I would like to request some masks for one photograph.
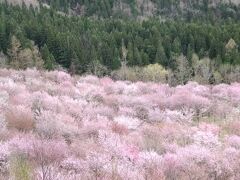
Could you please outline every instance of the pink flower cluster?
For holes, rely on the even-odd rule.
[[[236,83],[230,85],[222,84],[214,86],[200,85],[194,82],[190,82],[183,86],[171,87],[165,84],[121,81],[114,81],[107,77],[101,78],[90,76],[72,76],[62,71],[55,71],[47,72],[30,69],[23,71],[0,69],[0,178],[11,179],[19,179],[13,170],[13,157],[21,157],[30,167],[27,172],[36,179],[60,180],[91,179],[101,179],[105,180],[112,179],[154,180],[181,179],[240,179],[240,84]]]

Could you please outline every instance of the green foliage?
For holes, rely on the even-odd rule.
[[[126,79],[132,81],[150,81],[166,83],[167,81],[168,71],[162,66],[158,64],[150,64],[150,65],[143,67],[131,67],[123,68],[123,67],[118,70],[112,72],[112,77],[119,80],[124,80]]]
[[[32,67],[42,68],[43,66],[43,61],[39,52],[38,47],[37,47],[32,43],[31,43],[29,48],[24,48],[19,40],[16,36],[12,36],[10,43],[10,47],[8,50],[9,59],[10,59],[9,63],[12,68],[19,69],[25,69],[29,67],[31,68]]]
[[[168,60],[166,56],[165,51],[161,42],[159,42],[158,45],[156,54],[155,58],[155,62],[163,65],[166,66],[168,65]]]
[[[41,51],[42,57],[44,61],[44,67],[48,70],[52,70],[54,69],[55,61],[54,57],[50,52],[46,44],[42,47]]]
[[[122,52],[122,40],[127,47],[127,54],[126,61],[128,66],[143,66],[158,63],[165,68],[176,70],[178,64],[175,59],[182,53],[188,60],[189,66],[193,66],[191,60],[194,52],[201,58],[210,57],[215,72],[220,64],[227,64],[236,65],[240,64],[240,54],[239,50],[240,38],[239,30],[240,28],[240,22],[235,18],[239,15],[232,16],[228,14],[224,14],[228,5],[221,6],[215,21],[211,21],[210,15],[207,17],[197,16],[189,20],[177,17],[173,20],[160,21],[156,18],[152,18],[142,21],[137,21],[130,18],[126,19],[120,16],[117,18],[112,18],[113,12],[113,7],[117,5],[115,0],[106,0],[102,1],[98,0],[94,4],[90,0],[86,1],[76,0],[69,1],[65,0],[57,1],[51,1],[52,9],[41,7],[37,12],[30,9],[10,6],[5,4],[0,4],[0,51],[8,55],[11,61],[19,59],[19,52],[24,50],[21,57],[32,57],[36,59],[37,49],[40,49],[41,55],[44,61],[44,67],[50,70],[54,68],[57,63],[66,68],[72,73],[85,73],[89,71],[95,71],[97,66],[104,70],[104,73],[108,73],[121,67]],[[85,5],[86,16],[101,13],[94,18],[72,16],[65,16],[54,9],[68,11],[62,7],[76,7],[78,2],[80,6]],[[179,1],[162,1],[153,1],[161,9],[167,9],[164,15],[174,13],[179,5]],[[192,5],[205,13],[213,11],[210,7],[206,8],[199,4],[193,3]],[[136,6],[136,1],[122,0],[121,3],[131,4],[133,10]],[[18,39],[20,46],[15,41],[16,49],[12,49],[12,40],[13,34]],[[234,42],[235,44],[234,49],[226,50],[226,45],[230,46]],[[34,46],[31,41],[35,43],[37,47]],[[46,2],[50,4],[50,1],[43,1]]]
[[[17,155],[11,158],[10,167],[10,174],[13,179],[18,180],[29,180],[33,179],[31,177],[31,168],[28,162],[25,158],[20,155]]]

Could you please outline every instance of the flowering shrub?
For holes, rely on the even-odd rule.
[[[50,180],[103,179],[136,179],[141,180],[150,179],[154,180],[175,179],[218,179],[223,180],[240,179],[240,125],[239,121],[240,113],[240,84],[234,83],[230,85],[224,84],[213,86],[200,85],[194,82],[190,82],[185,85],[174,87],[168,85],[151,82],[142,82],[114,81],[107,77],[99,78],[94,76],[72,77],[65,72],[57,71],[46,72],[28,68],[25,72],[5,69],[0,69],[0,177],[4,179],[13,179],[22,174],[38,180],[46,179]]]
[[[227,126],[226,124],[226,129],[230,135],[231,134],[240,135],[240,121],[235,121],[237,120],[228,122]]]
[[[125,116],[117,116],[119,117],[115,117],[114,120],[116,123],[126,126],[128,129],[137,129],[140,124],[140,123],[139,119],[135,118],[133,118]]]
[[[6,119],[8,128],[15,128],[19,130],[31,130],[33,129],[35,124],[34,122],[33,115],[30,108],[22,106],[10,106],[6,112]]]
[[[128,129],[125,125],[119,124],[114,122],[112,125],[112,131],[116,133],[123,134],[127,134],[128,133]]]
[[[230,147],[234,147],[236,149],[240,149],[240,136],[239,136],[233,135],[235,136],[231,136],[227,138],[227,143]]]
[[[206,132],[198,131],[193,135],[193,139],[195,143],[196,144],[200,146],[206,146],[210,148],[215,148],[219,146],[220,144],[219,140],[218,142],[218,137],[211,133],[212,132]]]
[[[0,174],[6,173],[8,168],[9,162],[9,152],[10,154],[8,144],[6,143],[1,142],[0,149]]]

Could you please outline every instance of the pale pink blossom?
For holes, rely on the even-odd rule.
[[[137,129],[141,124],[140,120],[138,118],[134,118],[126,116],[118,116],[114,118],[114,121],[118,123],[119,124],[126,126],[128,129]]]
[[[203,85],[193,82],[175,87],[171,87],[166,84],[123,81],[114,81],[107,77],[99,78],[95,76],[71,76],[67,73],[62,71],[39,71],[32,69],[19,71],[15,70],[0,69],[0,174],[3,173],[5,179],[12,179],[11,166],[11,157],[19,156],[31,165],[31,172],[36,180],[45,179],[73,180],[80,179],[135,179],[139,180],[152,179],[216,179],[225,180],[240,179],[240,117],[240,83],[213,85]]]

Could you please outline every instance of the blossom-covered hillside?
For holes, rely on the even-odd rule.
[[[135,83],[120,81],[115,82],[108,78],[98,78],[93,76],[79,77],[72,77],[66,73],[57,71],[49,72],[42,72],[34,70],[19,71],[0,69],[0,179],[43,180],[86,180],[90,179],[103,180],[166,180],[178,179],[182,180],[199,179],[214,179],[223,180],[240,178],[240,84],[236,83],[230,85],[224,84],[213,86],[204,86],[191,82],[184,86],[170,87],[165,84],[145,83],[139,82]]]

